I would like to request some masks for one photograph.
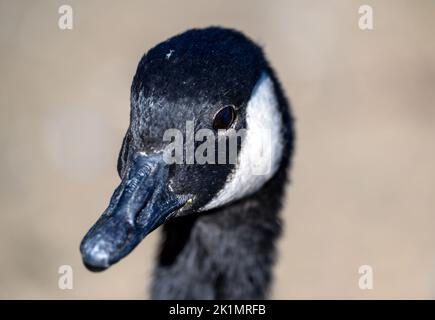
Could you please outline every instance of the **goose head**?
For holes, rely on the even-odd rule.
[[[253,194],[272,178],[284,161],[285,127],[288,116],[282,101],[282,93],[260,48],[238,31],[214,27],[191,30],[174,37],[149,50],[140,61],[131,86],[131,102],[130,125],[124,138],[118,161],[118,172],[122,181],[114,192],[108,207],[83,239],[80,248],[84,264],[91,270],[98,271],[106,269],[130,253],[149,233],[169,219],[180,216],[194,214],[201,215]]]

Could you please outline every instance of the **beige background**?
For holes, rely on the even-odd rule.
[[[158,236],[156,231],[121,263],[101,274],[90,273],[82,266],[78,248],[81,238],[105,207],[118,180],[115,164],[129,114],[129,87],[139,59],[146,50],[170,36],[193,27],[220,25],[238,28],[263,45],[292,102],[297,122],[297,148],[292,175],[293,180],[283,214],[286,223],[285,234],[280,243],[280,255],[272,298],[435,298],[435,169],[435,41],[435,1],[306,1],[67,1],[2,1],[0,5],[0,209],[0,298],[141,298],[145,296]],[[57,268],[65,263],[74,267],[74,290],[61,291],[57,287]],[[62,32],[57,26],[58,6],[71,3],[74,10],[74,30]],[[359,4],[373,5],[375,27],[373,31],[360,31],[357,26]],[[369,263],[374,269],[374,291],[361,291],[358,287],[358,266]]]

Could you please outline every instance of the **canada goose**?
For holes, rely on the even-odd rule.
[[[122,144],[118,162],[118,171],[122,181],[113,194],[108,208],[85,236],[80,248],[84,263],[92,271],[104,270],[130,253],[143,238],[163,223],[163,236],[160,253],[156,264],[151,291],[152,299],[257,299],[266,297],[271,279],[276,252],[274,244],[281,231],[281,223],[279,217],[294,141],[293,122],[286,98],[273,70],[269,65],[261,48],[238,31],[217,27],[190,30],[169,39],[148,51],[140,61],[132,83],[130,124]],[[185,162],[169,164],[164,158],[168,142],[162,138],[168,129],[183,131],[183,138],[187,139],[186,124],[189,120],[195,124],[195,130],[207,129],[215,134],[214,144],[228,131],[245,129],[246,135],[237,141],[237,162],[190,164]],[[269,149],[269,157],[259,157],[263,148]],[[253,167],[264,169],[260,174],[252,174]],[[194,148],[201,143],[195,140]]]

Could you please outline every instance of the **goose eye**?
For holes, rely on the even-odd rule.
[[[233,105],[228,105],[219,110],[214,117],[213,122],[213,127],[215,130],[222,129],[228,129],[234,121],[236,114],[235,109]]]

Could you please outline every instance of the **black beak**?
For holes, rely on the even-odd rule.
[[[129,254],[140,242],[144,237],[167,220],[173,213],[187,202],[190,196],[177,195],[168,190],[168,168],[161,154],[148,156],[142,153],[136,153],[133,157],[127,176],[116,189],[107,208],[99,219],[82,240],[80,247],[82,258],[85,265],[90,271],[102,271]]]

